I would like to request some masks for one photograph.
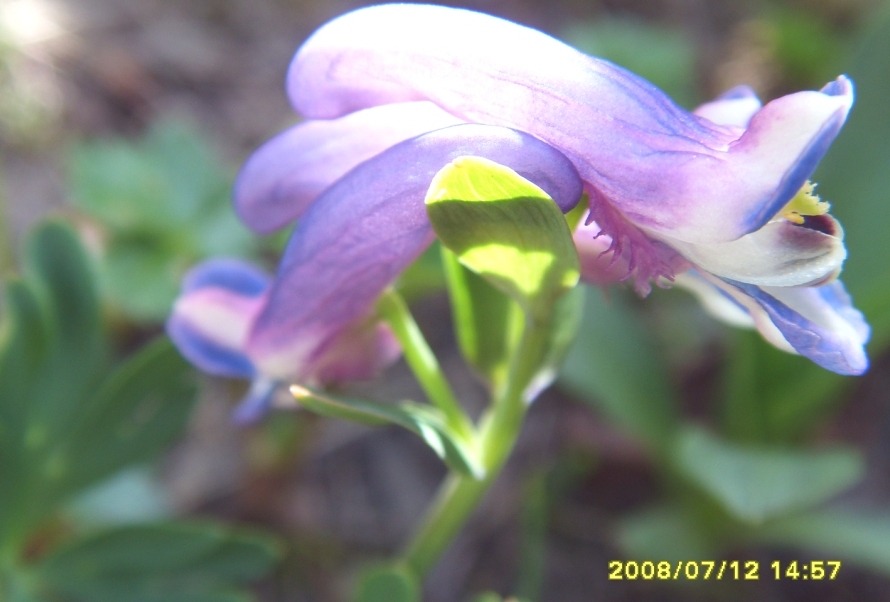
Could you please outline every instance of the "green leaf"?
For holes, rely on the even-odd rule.
[[[589,403],[593,404],[622,428],[656,450],[665,449],[676,428],[675,397],[663,359],[656,351],[653,341],[638,318],[623,306],[618,296],[609,303],[601,289],[588,287],[583,318],[578,326],[576,343],[570,350],[560,373],[559,384]]]
[[[542,358],[537,370],[531,381],[529,388],[533,393],[525,393],[530,400],[538,394],[533,391],[540,391],[551,384],[557,377],[561,368],[576,340],[583,319],[587,287],[576,287],[567,294],[557,300],[547,324],[548,330],[542,354]]]
[[[463,356],[482,378],[495,388],[502,384],[507,375],[511,350],[517,341],[524,319],[521,309],[517,303],[483,278],[461,264],[454,253],[443,247],[442,259],[447,279],[456,337]]]
[[[77,236],[70,227],[60,221],[47,221],[34,230],[26,245],[25,277],[40,299],[45,311],[47,330],[52,333],[52,352],[47,358],[44,376],[52,373],[52,382],[45,382],[44,394],[31,409],[32,416],[40,421],[44,421],[48,436],[53,436],[65,427],[73,409],[71,405],[95,385],[97,374],[105,365],[104,339],[100,319],[98,294],[91,263]]]
[[[18,535],[52,506],[53,499],[44,489],[43,470],[52,447],[63,437],[77,413],[80,401],[94,389],[106,360],[95,282],[87,257],[74,232],[61,222],[47,221],[34,230],[26,243],[24,280],[7,283],[3,336],[0,346],[0,475],[3,485],[0,489],[0,541],[12,537],[11,530]]]
[[[49,351],[48,328],[38,299],[32,290],[25,282],[14,280],[6,283],[3,307],[4,313],[0,338],[0,460],[0,475],[9,465],[8,457],[21,445],[20,441],[25,431],[27,416],[32,404],[34,388],[40,377],[41,368]],[[12,487],[12,481],[3,478],[2,482]],[[4,488],[0,488],[1,497]]]
[[[281,558],[282,549],[276,540],[256,532],[222,527],[214,524],[165,523],[117,528],[78,538],[68,542],[52,553],[37,566],[36,574],[46,589],[89,602],[165,602],[250,600],[249,596],[232,587],[260,578],[269,572]]]
[[[370,401],[322,395],[300,386],[291,386],[290,391],[300,405],[318,414],[328,417],[352,421],[371,426],[398,425],[417,434],[441,459],[453,469],[478,479],[484,477],[485,472],[481,465],[478,454],[468,441],[450,429],[442,412],[436,408],[408,401],[392,404],[379,403]]]
[[[57,483],[59,494],[75,491],[96,483],[127,466],[149,460],[163,450],[186,425],[197,391],[195,372],[165,336],[145,347],[111,374],[79,412],[46,462],[46,476]]]
[[[508,168],[478,157],[460,157],[444,167],[434,178],[425,201],[432,225],[443,245],[455,253],[461,263],[484,278],[520,304],[529,316],[536,320],[547,318],[556,300],[577,284],[579,276],[579,264],[572,237],[561,211],[545,192]]]
[[[832,213],[843,225],[849,257],[844,266],[842,277],[858,306],[862,309],[873,328],[870,352],[875,355],[890,342],[890,266],[886,260],[890,250],[890,237],[886,236],[886,225],[890,220],[890,206],[887,202],[888,190],[886,174],[890,172],[890,114],[887,110],[887,99],[890,95],[890,63],[880,58],[890,56],[890,8],[885,4],[885,11],[870,20],[872,25],[862,40],[856,56],[844,70],[856,84],[856,102],[844,127],[821,164],[814,178],[820,184],[817,190],[823,199],[832,202]]]
[[[74,204],[95,219],[105,230],[101,269],[103,291],[126,316],[137,322],[159,322],[166,315],[177,293],[180,281],[187,267],[204,258],[217,255],[250,256],[257,252],[256,238],[236,219],[229,202],[231,178],[226,167],[197,129],[176,121],[161,121],[154,125],[144,139],[134,143],[120,140],[96,142],[78,145],[72,149],[70,179]]]
[[[763,529],[762,539],[769,543],[793,546],[808,550],[812,554],[819,554],[826,558],[849,560],[861,565],[890,575],[890,513],[869,514],[838,510],[824,510],[785,518],[769,524]]]
[[[115,230],[159,231],[192,223],[209,209],[227,204],[230,178],[220,160],[195,128],[178,121],[161,121],[154,124],[144,139],[135,143],[119,139],[78,144],[71,149],[69,177],[74,205]]]
[[[39,227],[28,241],[25,280],[8,283],[0,362],[0,541],[15,543],[67,497],[131,464],[144,462],[156,456],[185,425],[196,389],[193,371],[166,339],[152,344],[101,381],[106,369],[104,336],[101,328],[95,282],[84,251],[72,230],[59,222],[48,222]]]
[[[356,602],[419,602],[421,598],[420,581],[408,568],[398,565],[394,566],[384,565],[368,569],[361,575],[354,600]]]
[[[676,467],[680,472],[723,505],[728,512],[739,520],[754,524],[798,510],[812,507],[825,501],[853,485],[861,478],[864,468],[862,459],[856,451],[842,448],[818,451],[812,450],[802,451],[733,444],[719,439],[698,428],[687,428],[678,438],[674,459]]]

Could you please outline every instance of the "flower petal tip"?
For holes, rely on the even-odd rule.
[[[225,259],[206,261],[189,271],[183,281],[182,291],[166,324],[166,330],[172,341],[186,358],[204,371],[221,376],[236,378],[252,378],[256,372],[256,367],[245,351],[244,345],[254,318],[263,305],[265,293],[269,286],[269,279],[263,272],[241,261]]]
[[[272,399],[278,386],[278,382],[263,378],[256,378],[251,384],[250,388],[245,396],[232,413],[232,422],[238,426],[244,427],[258,424],[268,413],[272,404]]]

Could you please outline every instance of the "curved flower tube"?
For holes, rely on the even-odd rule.
[[[307,208],[290,240],[273,282],[244,264],[215,261],[198,266],[186,280],[167,326],[170,336],[188,359],[206,371],[225,376],[253,378],[257,384],[244,408],[245,417],[257,415],[277,380],[308,384],[364,377],[397,356],[389,330],[376,323],[370,315],[378,295],[435,240],[423,200],[435,174],[445,165],[460,156],[480,156],[509,167],[546,191],[564,211],[572,210],[582,195],[582,182],[573,164],[563,154],[531,135],[501,127],[466,124],[441,129],[404,141],[357,165],[326,190]]]
[[[843,76],[819,92],[802,92],[777,99],[756,112],[745,129],[731,124],[721,125],[686,112],[650,83],[606,61],[591,58],[538,31],[480,13],[431,5],[393,4],[359,9],[333,20],[314,33],[297,52],[288,72],[287,87],[294,108],[308,119],[332,119],[367,107],[424,99],[467,121],[507,126],[531,133],[563,151],[575,164],[583,178],[598,195],[597,202],[606,202],[637,226],[666,237],[692,243],[714,243],[734,240],[764,226],[801,188],[842,125],[853,100],[851,83]]]
[[[608,62],[589,57],[537,31],[472,11],[425,5],[383,5],[353,11],[323,26],[299,49],[289,69],[287,87],[294,108],[313,120],[291,131],[295,139],[310,140],[299,128],[326,130],[320,139],[345,141],[343,162],[360,160],[375,150],[363,133],[370,127],[399,136],[399,114],[423,116],[410,122],[420,128],[448,118],[513,127],[531,133],[563,151],[578,168],[590,199],[590,221],[575,233],[585,279],[599,284],[632,276],[639,291],[647,293],[650,281],[663,282],[694,266],[700,274],[714,275],[700,282],[744,298],[743,312],[775,345],[804,354],[828,369],[850,374],[863,373],[868,364],[862,347],[869,336],[865,327],[843,327],[849,321],[865,325],[845,294],[832,296],[829,313],[850,319],[824,322],[804,320],[800,302],[787,299],[781,304],[800,318],[804,329],[823,323],[809,332],[841,350],[834,360],[792,332],[781,311],[771,311],[783,296],[764,293],[768,289],[788,288],[787,294],[809,296],[817,293],[803,291],[834,280],[846,256],[842,230],[807,188],[807,179],[844,122],[853,101],[852,84],[843,76],[816,92],[795,93],[762,106],[751,89],[741,85],[690,114],[673,104],[662,92],[644,80]],[[255,191],[248,212],[255,220],[271,214],[271,196],[263,194],[255,174],[273,171],[260,155],[280,152],[279,161],[289,164],[301,160],[287,150],[274,151],[274,141],[256,154],[242,173],[236,205],[247,207],[247,191]],[[290,201],[292,220],[305,201]],[[391,140],[381,135],[376,150],[382,151]],[[277,198],[298,197],[294,187]],[[337,180],[336,170],[330,170],[329,184]],[[348,136],[367,141],[350,145]],[[309,177],[297,169],[289,177]],[[362,124],[347,128],[347,119]]]

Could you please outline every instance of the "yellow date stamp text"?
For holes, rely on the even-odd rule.
[[[815,581],[836,579],[841,567],[841,560],[807,560],[773,561],[763,567],[760,560],[686,560],[682,561],[652,560],[613,560],[608,562],[608,580],[734,580],[738,581],[767,579],[782,580],[810,580]]]

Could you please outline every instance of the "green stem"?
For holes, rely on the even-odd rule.
[[[475,438],[475,431],[472,422],[455,397],[445,377],[437,360],[401,296],[391,288],[382,294],[377,304],[377,310],[381,317],[387,321],[403,349],[407,363],[413,371],[429,399],[443,412],[450,427],[469,442]]]
[[[512,357],[508,380],[505,387],[499,392],[481,421],[480,434],[480,448],[482,464],[486,471],[485,479],[479,480],[453,472],[447,477],[426,517],[422,526],[408,546],[402,557],[404,563],[418,576],[424,575],[431,569],[458,531],[481,500],[503,467],[513,448],[520,431],[527,407],[524,392],[536,371],[547,334],[547,330],[533,323],[528,324]]]

